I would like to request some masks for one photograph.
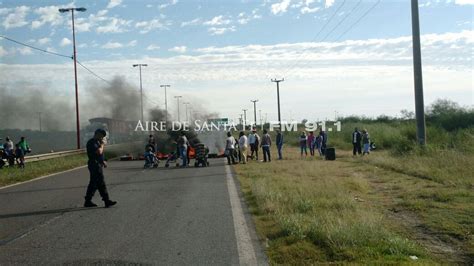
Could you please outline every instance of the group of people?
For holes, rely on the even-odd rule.
[[[6,137],[4,143],[1,147],[0,152],[0,169],[8,163],[9,166],[12,167],[16,164],[21,168],[25,168],[25,154],[32,152],[27,142],[25,137],[21,137],[20,141],[18,143],[14,144],[13,140],[9,137]]]
[[[309,155],[307,151],[309,147],[311,157],[315,155],[315,151],[317,150],[320,156],[324,156],[327,146],[328,137],[327,133],[323,130],[321,128],[318,135],[316,136],[313,131],[309,131],[309,135],[304,131],[303,130],[299,138],[301,157],[305,156]]]
[[[272,142],[270,135],[266,129],[263,130],[263,135],[260,137],[258,134],[256,129],[253,129],[251,133],[247,136],[244,131],[240,131],[238,140],[233,136],[231,132],[227,132],[227,137],[225,145],[224,155],[227,157],[228,164],[235,164],[240,163],[246,164],[249,156],[251,160],[259,160],[259,149],[262,148],[263,158],[263,162],[271,162],[271,153],[270,149]],[[276,140],[275,140],[277,148],[278,154],[278,159],[282,160],[283,136],[280,131],[277,131]],[[250,156],[249,153],[249,148],[250,150]]]
[[[357,154],[361,155],[370,154],[371,147],[373,144],[371,143],[369,134],[367,130],[368,129],[363,129],[361,133],[357,128],[357,126],[352,134],[353,154],[353,156],[356,156]]]

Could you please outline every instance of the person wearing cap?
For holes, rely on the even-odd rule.
[[[107,190],[104,178],[103,169],[107,167],[107,163],[104,159],[104,139],[106,136],[106,131],[102,129],[97,129],[94,134],[94,137],[90,139],[87,143],[86,147],[88,158],[88,167],[90,174],[90,181],[86,193],[84,207],[97,207],[97,205],[91,201],[97,189],[98,189],[106,208],[114,205],[118,202],[110,200]]]

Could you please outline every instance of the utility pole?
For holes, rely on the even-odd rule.
[[[79,110],[78,89],[77,68],[77,57],[75,41],[75,30],[74,15],[74,11],[82,12],[86,12],[86,8],[80,7],[82,8],[60,8],[59,11],[61,13],[71,12],[72,22],[73,45],[73,53],[74,67],[75,87],[75,91],[76,113],[76,135],[77,149],[80,149],[80,129]]]
[[[160,85],[160,87],[164,87],[165,91],[165,111],[166,113],[165,115],[166,125],[168,120],[168,115],[167,100],[167,88],[168,88],[172,85]]]
[[[243,128],[245,131],[247,119],[246,118],[246,113],[248,109],[242,109],[242,110],[244,113],[244,119]]]
[[[242,123],[243,119],[243,114],[240,114],[240,116],[239,120],[241,125],[243,125],[243,121]]]
[[[276,83],[277,85],[277,95],[278,111],[278,118],[280,130],[281,130],[281,121],[280,104],[279,87],[279,83],[284,81],[284,78],[283,78],[279,80],[277,79],[272,79],[271,81]]]
[[[417,137],[419,145],[425,145],[426,143],[425,116],[424,111],[423,82],[422,75],[421,46],[420,39],[419,12],[418,7],[418,0],[411,0],[412,24],[413,53],[414,76],[415,98],[415,106],[417,129]]]
[[[260,124],[261,126],[262,124],[262,110],[259,110],[259,116],[260,120],[259,118]]]
[[[178,122],[180,122],[180,110],[179,106],[180,108],[179,101],[181,97],[182,99],[182,96],[175,96],[173,97],[177,99],[177,105],[178,111],[177,109],[178,113]]]
[[[191,103],[187,102],[183,102],[183,104],[184,104],[186,109],[185,110],[185,114],[186,120],[184,121],[188,122],[188,105]]]
[[[42,132],[42,127],[41,114],[43,113],[39,112],[38,111],[39,119],[39,131]]]
[[[254,107],[254,124],[256,127],[257,123],[256,108],[256,102],[258,102],[258,99],[254,100],[251,100],[252,103],[253,101]]]
[[[144,115],[143,102],[143,98],[142,81],[142,77],[141,70],[142,66],[145,67],[148,65],[146,64],[134,64],[133,67],[137,67],[138,65],[139,69],[140,86],[141,102],[141,120],[143,123],[144,119]]]

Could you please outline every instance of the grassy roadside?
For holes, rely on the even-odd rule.
[[[79,155],[73,155],[41,161],[33,162],[29,163],[27,160],[25,169],[20,169],[16,167],[11,168],[7,167],[0,169],[0,187],[8,185],[33,179],[39,177],[63,171],[86,165],[87,161],[87,154],[81,154]],[[119,149],[115,148],[106,149],[106,158],[114,158],[119,156],[123,153],[133,151],[137,152],[138,148],[136,144],[122,145]]]
[[[47,175],[85,165],[87,161],[87,157],[84,153],[80,155],[74,155],[51,159],[47,160],[28,163],[28,161],[24,169],[18,169],[17,167],[11,168],[7,167],[0,170],[0,186],[3,186],[16,183],[26,181],[38,177]]]
[[[474,212],[473,195],[469,191],[469,182],[462,178],[450,186],[414,175],[393,171],[390,166],[400,164],[400,161],[388,161],[393,158],[386,153],[375,153],[368,157],[361,159],[351,157],[348,152],[338,152],[338,160],[330,162],[317,159],[301,160],[296,148],[286,148],[286,160],[267,163],[252,162],[246,165],[235,166],[244,194],[252,212],[259,236],[266,241],[266,250],[271,264],[290,264],[294,265],[335,262],[372,263],[413,263],[428,264],[443,262],[453,262],[464,263],[472,259],[472,220],[468,214]],[[384,168],[381,162],[376,162],[377,158],[386,158]],[[419,175],[434,175],[430,172],[423,172]],[[416,256],[418,260],[413,260],[409,256]],[[435,200],[438,196],[442,200]]]

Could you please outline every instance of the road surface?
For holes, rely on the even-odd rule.
[[[86,167],[10,187],[0,189],[0,264],[90,264],[207,265],[262,265],[266,262],[245,206],[239,197],[238,188],[229,168],[222,159],[210,160],[211,167],[178,169],[174,168],[142,169],[143,161],[111,162],[105,172],[106,180],[111,198],[119,202],[116,206],[106,209],[97,192],[93,202],[100,204],[98,208],[82,208],[83,198],[88,181],[88,172]]]

